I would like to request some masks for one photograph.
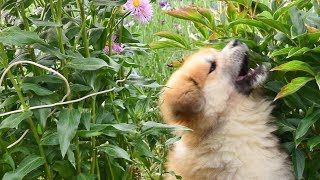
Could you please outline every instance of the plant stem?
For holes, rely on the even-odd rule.
[[[89,42],[87,36],[86,28],[83,28],[82,31],[82,37],[85,53],[85,57],[89,57],[90,56],[89,47]],[[86,19],[85,15],[84,6],[83,0],[77,0],[77,5],[80,10],[81,24],[86,24]]]
[[[40,137],[39,137],[35,126],[33,121],[31,117],[27,119],[29,120],[28,121],[31,131],[32,129],[33,135],[37,143],[41,157],[45,160],[44,167],[45,165],[45,170],[47,175],[47,179],[51,180],[52,178],[50,167],[48,164],[45,153],[43,147],[40,143]],[[8,70],[8,75],[11,82],[13,86],[17,93],[23,107],[24,111],[28,111],[29,108],[22,94],[21,89],[18,85],[14,79],[14,77],[10,70],[9,72]],[[8,66],[8,58],[3,44],[1,42],[0,44],[0,51],[2,56],[1,58],[3,62],[2,62],[5,68],[9,67]]]
[[[110,160],[108,155],[106,155],[106,159],[109,167],[111,178],[111,180],[114,180],[115,179],[114,176],[111,164]]]
[[[58,0],[57,2],[56,15],[56,22],[60,24],[61,25],[57,27],[57,31],[59,40],[59,44],[60,52],[63,54],[65,54],[64,46],[63,44],[62,27],[62,9],[61,11],[62,7],[62,0]],[[63,63],[65,64],[65,60]],[[64,65],[61,66],[64,67]]]
[[[92,157],[91,166],[90,173],[93,174],[94,174],[95,170],[97,154],[96,149],[96,144],[94,135],[91,139],[92,152],[91,159]],[[91,103],[92,113],[91,112],[92,119],[92,123],[95,124],[96,122],[96,97],[93,97],[91,102],[92,104]]]
[[[100,171],[99,166],[99,162],[97,157],[96,162],[97,173],[96,176],[97,174],[97,179],[100,180],[101,180]]]
[[[81,172],[81,157],[79,145],[79,138],[77,135],[75,138],[76,152],[75,150],[76,160],[75,158],[76,162],[76,168],[77,174],[80,174]]]
[[[24,27],[26,31],[30,31],[29,24],[28,20],[26,16],[24,3],[22,0],[20,3],[20,6],[19,10],[21,18],[23,21]],[[29,46],[28,45],[28,49],[27,47],[29,53],[31,57],[31,60],[34,62],[38,61],[36,59],[36,57],[34,51],[34,49]],[[35,74],[38,75],[41,73],[41,70],[37,69],[32,66],[32,69]]]

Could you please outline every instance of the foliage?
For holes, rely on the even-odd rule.
[[[178,138],[167,140],[175,129],[184,130],[188,129],[177,126],[171,126],[159,123],[159,115],[156,102],[159,90],[161,86],[154,81],[139,75],[136,70],[140,66],[134,62],[137,55],[146,55],[149,50],[148,46],[139,42],[136,35],[131,33],[126,27],[126,21],[130,18],[128,13],[122,9],[125,0],[70,1],[54,0],[47,1],[41,0],[29,1],[1,0],[0,43],[0,68],[3,79],[1,77],[0,114],[0,177],[7,179],[121,179],[160,178],[164,173],[164,163],[167,146]]]
[[[291,155],[295,174],[297,179],[320,179],[320,154],[319,156],[320,144],[319,114],[320,108],[320,63],[319,59],[320,53],[319,49],[320,41],[320,19],[319,15],[320,11],[318,1],[307,0],[289,1],[285,0],[281,1],[273,0],[268,4],[264,4],[259,1],[252,1],[232,0],[214,3],[211,8],[189,7],[178,8],[165,13],[176,18],[186,20],[193,23],[194,29],[188,35],[194,39],[189,44],[187,39],[183,38],[183,35],[168,31],[164,31],[154,34],[162,38],[149,44],[154,49],[169,48],[193,50],[202,47],[214,47],[218,49],[223,48],[226,42],[234,38],[246,43],[251,50],[250,57],[252,65],[259,63],[266,62],[270,63],[273,67],[270,79],[265,86],[267,95],[273,99],[275,104],[274,115],[276,118],[275,122],[279,125],[280,129],[277,133],[281,138],[283,145]],[[177,60],[172,62],[177,65]]]

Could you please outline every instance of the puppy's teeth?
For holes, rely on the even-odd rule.
[[[254,71],[254,69],[252,68],[249,69],[252,71]]]
[[[261,65],[257,64],[255,65],[258,67]]]

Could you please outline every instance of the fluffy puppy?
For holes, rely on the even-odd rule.
[[[221,51],[209,48],[201,50],[187,58],[182,67],[172,74],[160,98],[160,104],[161,112],[165,121],[170,124],[176,124],[186,126],[194,130],[183,136],[181,140],[177,142],[169,153],[167,171],[173,171],[178,175],[182,176],[183,180],[275,180],[294,179],[291,166],[287,159],[287,155],[279,150],[278,140],[272,133],[276,128],[269,124],[272,118],[270,114],[272,110],[270,103],[262,98],[252,95],[252,91],[263,83],[267,76],[267,68],[262,65],[257,67],[253,70],[248,70],[247,46],[237,40],[233,40]],[[167,179],[175,179],[175,176],[168,176]]]

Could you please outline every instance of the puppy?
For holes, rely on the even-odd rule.
[[[173,171],[185,180],[281,180],[294,179],[290,163],[287,159],[287,155],[279,150],[278,140],[272,133],[276,128],[270,124],[272,107],[269,102],[260,97],[253,95],[252,90],[258,87],[267,79],[267,67],[261,65],[252,70],[248,70],[248,46],[234,39],[221,51],[209,48],[201,50],[191,56],[187,57],[182,67],[172,74],[166,85],[160,98],[160,107],[163,118],[167,123],[181,125],[191,128],[193,131],[185,135],[177,142],[169,153],[167,171]],[[175,179],[175,176],[168,176],[167,179]]]

